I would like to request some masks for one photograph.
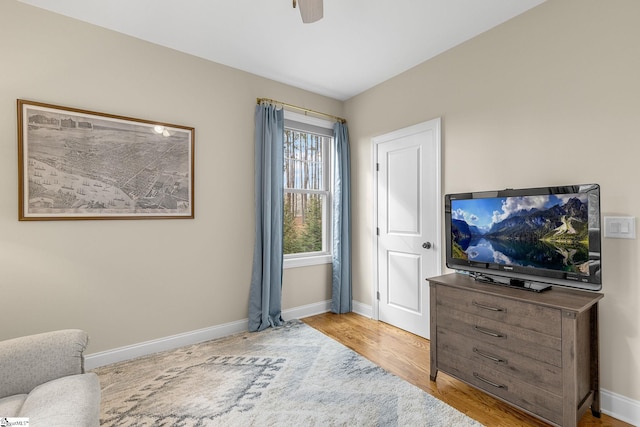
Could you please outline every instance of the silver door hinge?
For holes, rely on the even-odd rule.
[[[380,164],[378,163],[376,163],[376,171],[379,171],[380,169]]]
[[[380,293],[381,292],[377,291],[376,295],[378,302],[380,299]]]
[[[378,227],[376,227],[376,235],[379,236],[380,236],[380,228]]]

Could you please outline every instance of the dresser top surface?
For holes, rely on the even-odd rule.
[[[435,283],[446,286],[473,291],[504,298],[577,312],[581,312],[586,310],[605,296],[601,293],[564,288],[555,286],[550,290],[539,292],[534,292],[521,289],[516,289],[494,284],[488,284],[475,281],[474,279],[465,274],[454,273],[444,275],[435,277],[427,278],[431,285]]]

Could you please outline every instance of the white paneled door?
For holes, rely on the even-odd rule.
[[[373,139],[376,158],[376,214],[377,218],[376,241],[377,286],[376,299],[378,319],[423,337],[429,338],[429,285],[425,278],[441,274],[440,225],[441,193],[440,184],[440,118],[393,132]]]

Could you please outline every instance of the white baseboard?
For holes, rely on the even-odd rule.
[[[210,340],[225,337],[236,333],[243,332],[248,330],[248,319],[215,326],[144,342],[101,352],[90,354],[85,356],[85,369],[90,370],[103,366],[148,355]]]
[[[90,370],[107,365],[181,347],[228,336],[248,330],[248,319],[214,326],[193,331],[139,343],[106,351],[85,355],[85,369]],[[306,317],[329,311],[331,301],[323,301],[323,302],[302,306],[282,311],[283,319],[288,320]]]
[[[610,391],[601,389],[600,393],[601,403],[601,411],[606,414],[617,419],[636,426],[640,426],[640,402]]]
[[[248,319],[242,320],[175,335],[119,348],[91,354],[85,357],[85,370],[91,370],[103,366],[152,354],[227,336],[246,331],[248,330]],[[601,407],[602,413],[636,426],[640,426],[640,402],[610,391],[601,389]],[[288,320],[303,318],[330,311],[331,300],[283,310],[283,319]],[[373,310],[371,306],[353,300],[353,312],[371,318]]]
[[[331,311],[331,300],[325,300],[327,301],[303,306],[283,311],[283,318],[286,320],[295,319],[299,319]],[[361,315],[365,317],[372,318],[372,307],[354,300],[352,303],[353,312]]]
[[[364,304],[354,300],[352,303],[353,312],[354,312],[368,318],[373,318],[373,310],[372,306]]]
[[[298,319],[315,315],[327,312],[331,310],[331,300],[327,300],[322,302],[301,306],[295,308],[284,310],[282,312],[282,316],[284,320]]]

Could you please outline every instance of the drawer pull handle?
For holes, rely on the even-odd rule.
[[[476,302],[477,301],[472,301],[472,305],[482,309],[497,312],[506,312],[506,309],[495,307],[490,306]]]
[[[496,383],[486,379],[479,375],[478,373],[474,372],[473,375],[475,378],[479,380],[496,388],[505,389],[503,390],[508,390],[508,387],[505,385]]]
[[[482,357],[486,358],[497,363],[506,364],[508,363],[507,360],[503,359],[497,357],[481,351],[474,347],[472,351]]]
[[[501,334],[487,329],[482,328],[478,326],[474,326],[474,329],[478,332],[483,333],[483,334],[498,338],[506,338],[506,335]]]

